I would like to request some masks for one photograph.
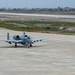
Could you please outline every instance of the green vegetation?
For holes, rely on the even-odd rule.
[[[75,23],[71,22],[51,22],[47,21],[49,22],[45,21],[1,21],[0,24],[3,23],[14,23],[27,25],[28,25],[41,24],[49,24],[53,26],[75,26]]]
[[[75,31],[67,31],[66,28],[70,27],[74,28],[75,27],[75,23],[67,22],[51,22],[47,21],[49,22],[45,21],[47,22],[43,21],[1,21],[0,23],[0,27],[9,29],[13,30],[22,31],[37,32],[42,32],[53,33],[66,34],[75,34]],[[61,29],[60,31],[60,27],[63,27],[62,31]]]

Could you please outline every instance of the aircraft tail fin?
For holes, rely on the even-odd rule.
[[[7,35],[7,40],[10,40],[10,37],[8,32]]]

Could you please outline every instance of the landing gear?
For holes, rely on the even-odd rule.
[[[28,44],[28,48],[32,47],[32,44]]]
[[[26,43],[27,44],[23,45],[29,48],[32,47],[32,44],[30,44]],[[15,47],[17,47],[17,43],[15,41]]]
[[[29,43],[27,47],[30,48],[30,44]]]
[[[30,47],[32,47],[32,44],[30,44]]]
[[[15,43],[15,47],[17,47],[17,43]]]

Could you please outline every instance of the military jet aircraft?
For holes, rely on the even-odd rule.
[[[22,36],[16,35],[14,35],[12,40],[11,41],[9,33],[7,33],[7,40],[2,40],[0,41],[4,41],[10,44],[15,43],[15,47],[17,47],[17,44],[21,44],[29,48],[30,47],[32,47],[32,44],[36,42],[37,42],[48,39],[47,37],[41,38],[32,39],[32,38],[25,34],[25,31]]]

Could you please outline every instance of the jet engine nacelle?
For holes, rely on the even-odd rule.
[[[14,37],[13,35],[13,39],[18,40],[20,40],[20,36],[19,35],[15,35]]]

